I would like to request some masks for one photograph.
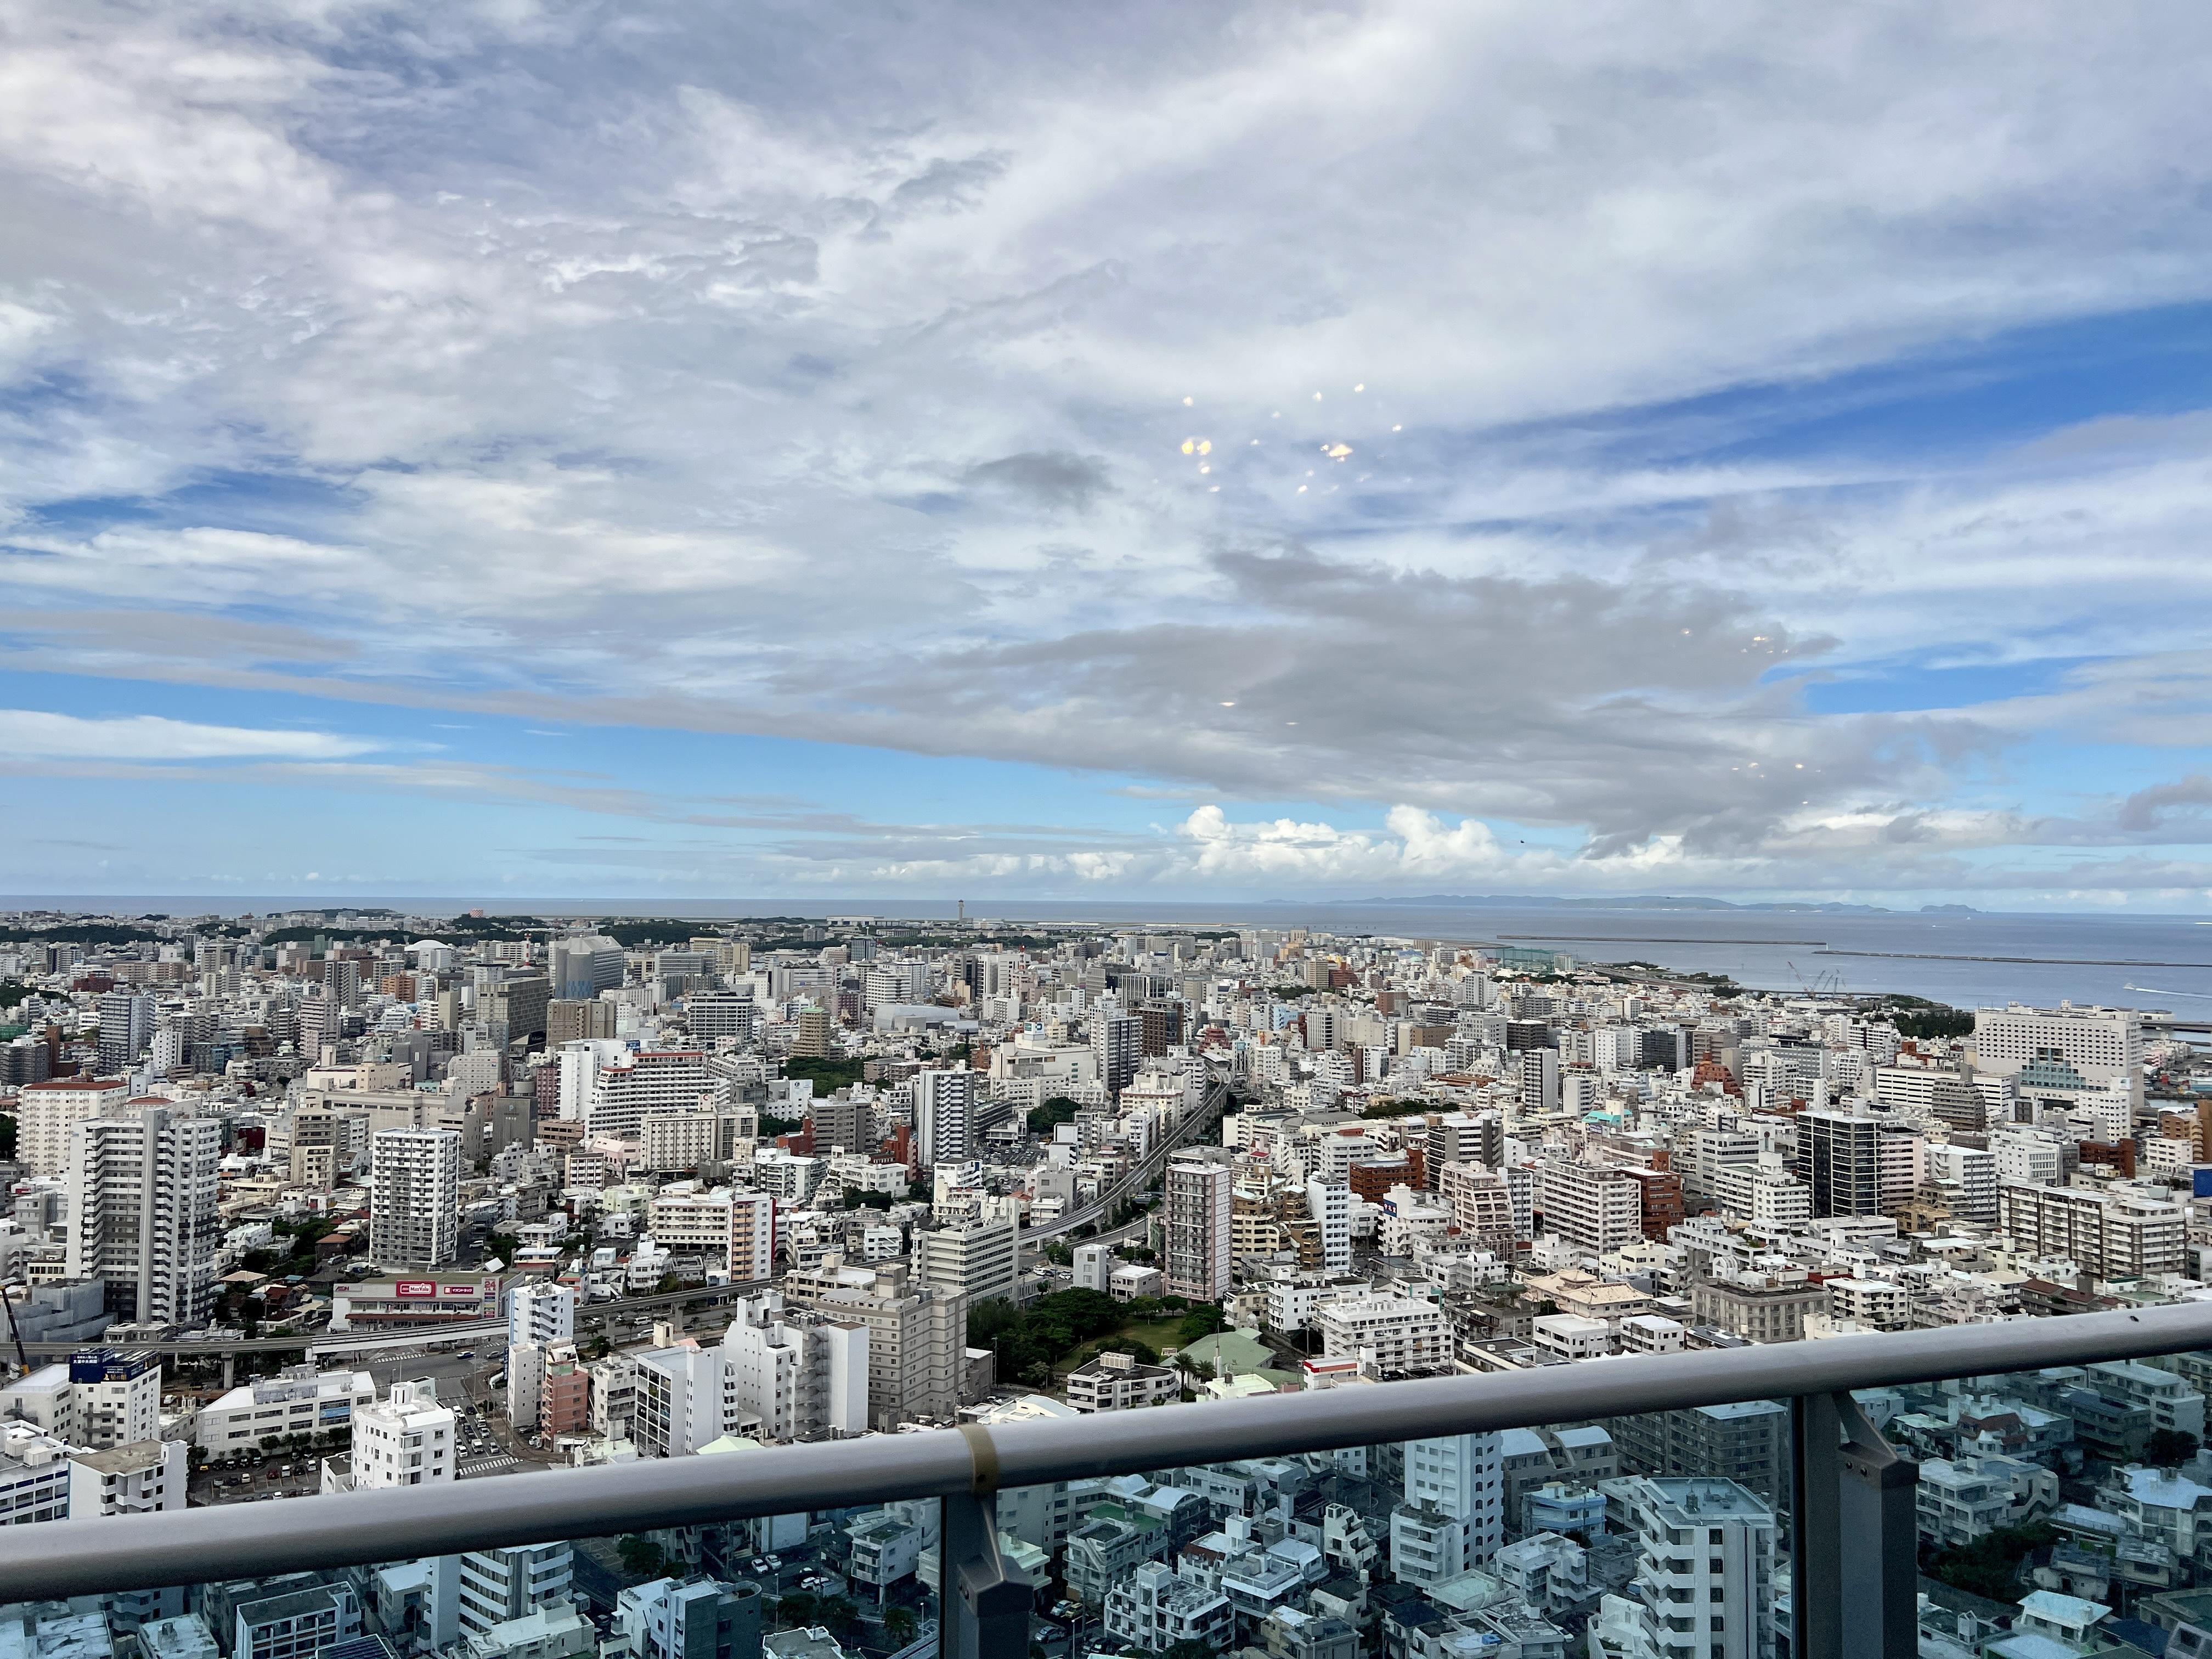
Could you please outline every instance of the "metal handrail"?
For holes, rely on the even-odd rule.
[[[1176,1467],[1765,1399],[1779,1399],[2212,1348],[2212,1301],[2135,1310],[1547,1365],[1516,1372],[1435,1378],[1087,1416],[866,1437],[748,1453],[605,1466],[533,1479],[505,1478],[147,1515],[40,1523],[0,1533],[0,1601],[129,1590],[915,1498],[940,1498]]]

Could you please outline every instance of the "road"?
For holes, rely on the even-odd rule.
[[[1226,1079],[1215,1081],[1200,1108],[1188,1117],[1120,1183],[1090,1204],[1067,1212],[1050,1223],[1026,1229],[1023,1236],[1024,1247],[1048,1241],[1092,1222],[1125,1200],[1143,1194],[1164,1167],[1167,1158],[1216,1122],[1231,1096]],[[1120,1238],[1142,1228],[1141,1220],[1101,1237]]]
[[[312,1348],[336,1356],[348,1352],[346,1335],[334,1337],[325,1329],[275,1337],[136,1342],[129,1346],[170,1357],[222,1357],[264,1352],[300,1352]],[[702,1286],[577,1306],[578,1322],[601,1322],[611,1317],[635,1317],[680,1305],[721,1302],[769,1288],[769,1281]],[[366,1343],[402,1346],[483,1338],[495,1340],[506,1328],[504,1321],[471,1321],[442,1326],[434,1324],[395,1329],[379,1328],[352,1334]],[[88,1345],[82,1342],[33,1342],[24,1345],[29,1355],[64,1358]],[[374,1347],[353,1350],[374,1356]]]

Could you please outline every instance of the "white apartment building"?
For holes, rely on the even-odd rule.
[[[79,1121],[70,1129],[65,1267],[70,1279],[102,1280],[112,1307],[127,1307],[126,1317],[191,1328],[204,1326],[215,1303],[215,1261],[221,1242],[216,1194],[222,1127],[214,1118],[196,1118],[165,1106]]]
[[[72,1355],[69,1366],[73,1422],[72,1444],[87,1449],[107,1449],[159,1438],[162,1371],[159,1356],[150,1352],[118,1353],[109,1349],[89,1349]]]
[[[81,1121],[103,1115],[128,1099],[125,1079],[70,1077],[23,1085],[17,1097],[14,1111],[18,1121],[18,1158],[28,1165],[33,1176],[52,1177],[64,1175],[69,1164],[71,1129]]]
[[[311,1364],[290,1367],[278,1376],[243,1383],[199,1408],[193,1428],[196,1443],[210,1456],[257,1451],[292,1435],[315,1435],[349,1428],[355,1410],[376,1401],[375,1381],[368,1370],[319,1372]]]
[[[966,1069],[930,1069],[917,1073],[913,1079],[915,1157],[923,1167],[963,1161],[975,1155],[975,1119],[981,1079],[979,1074]]]
[[[1953,1206],[1960,1219],[1990,1225],[1997,1221],[2000,1176],[1997,1155],[1991,1150],[1931,1142],[1923,1148],[1923,1176],[1928,1180],[1951,1184],[1960,1190]]]
[[[652,1200],[648,1212],[651,1237],[672,1254],[703,1255],[710,1271],[726,1272],[732,1283],[744,1284],[767,1280],[771,1275],[776,1243],[775,1200],[765,1192],[717,1188],[705,1191],[681,1183],[663,1188]]]
[[[1911,1294],[1906,1285],[1888,1280],[1856,1278],[1842,1279],[1831,1278],[1825,1281],[1830,1317],[1851,1321],[1866,1329],[1887,1331],[1908,1328],[1911,1322]]]
[[[1709,1478],[1638,1478],[1622,1483],[1626,1506],[1640,1548],[1638,1579],[1655,1592],[1649,1600],[1630,1602],[1632,1650],[1638,1659],[1668,1659],[1685,1652],[1717,1659],[1772,1659],[1775,1638],[1771,1611],[1776,1529],[1771,1510],[1758,1497],[1732,1480]]]
[[[0,1421],[0,1527],[64,1519],[70,1516],[72,1465],[64,1442],[26,1422]]]
[[[1391,1571],[1400,1582],[1418,1586],[1435,1585],[1489,1562],[1504,1541],[1504,1488],[1501,1437],[1493,1433],[1410,1440],[1404,1444],[1404,1500],[1391,1514]]]
[[[990,1300],[1018,1300],[1019,1266],[1019,1237],[1018,1219],[1010,1212],[999,1219],[974,1221],[960,1225],[915,1230],[913,1237],[914,1281],[950,1293],[966,1295],[970,1308]]]
[[[432,1128],[392,1128],[378,1131],[370,1138],[370,1257],[375,1265],[386,1268],[430,1269],[452,1262],[458,1255],[460,1227],[461,1136],[456,1131]]]
[[[566,1540],[469,1553],[459,1556],[455,1582],[459,1631],[464,1639],[486,1637],[497,1627],[544,1610],[568,1605],[574,1589],[572,1547]]]
[[[350,1454],[325,1460],[321,1485],[324,1492],[440,1484],[457,1479],[455,1413],[436,1402],[434,1386],[428,1382],[393,1382],[386,1398],[355,1407]]]
[[[2098,1280],[2114,1280],[2182,1272],[2186,1218],[2181,1206],[2144,1192],[2122,1188],[2095,1191],[2006,1181],[1999,1188],[1999,1226],[2017,1249],[2033,1257],[2064,1257]]]
[[[792,1207],[805,1206],[819,1186],[824,1173],[824,1160],[811,1156],[795,1153],[781,1147],[769,1146],[757,1150],[751,1168],[751,1182],[758,1190]]]
[[[1092,1413],[1136,1408],[1179,1400],[1182,1379],[1171,1366],[1143,1364],[1128,1354],[1105,1351],[1066,1374],[1066,1392],[1068,1403],[1080,1413]]]
[[[735,1304],[732,1321],[720,1345],[723,1415],[726,1430],[772,1443],[826,1432],[857,1436],[868,1429],[869,1329],[863,1324],[787,1310],[781,1295],[773,1294]]]
[[[793,1305],[812,1310],[836,1321],[866,1327],[869,1427],[885,1431],[917,1419],[951,1419],[961,1404],[967,1305],[963,1296],[912,1283],[904,1264],[885,1263],[871,1267],[848,1266],[834,1253],[815,1269],[791,1273],[783,1281],[783,1293]]]
[[[1309,1218],[1319,1227],[1323,1270],[1336,1272],[1348,1271],[1352,1259],[1351,1222],[1351,1194],[1349,1187],[1312,1178],[1305,1183]]]
[[[567,1115],[571,1067],[574,1069],[581,1111],[589,1135],[639,1139],[648,1116],[715,1108],[726,1097],[726,1083],[710,1070],[708,1054],[696,1050],[633,1051],[621,1043],[592,1041],[564,1046],[562,1055],[563,1116]]]
[[[1342,1358],[1358,1358],[1363,1374],[1380,1380],[1446,1374],[1453,1368],[1450,1327],[1440,1306],[1425,1299],[1384,1293],[1333,1298],[1316,1302],[1310,1318],[1319,1334],[1322,1353]]]
[[[1233,1245],[1234,1155],[1225,1148],[1201,1147],[1174,1153],[1168,1160],[1165,1176],[1166,1284],[1170,1293],[1206,1303],[1218,1300],[1232,1288]]]
[[[184,1441],[147,1438],[99,1449],[74,1449],[69,1453],[69,1517],[74,1519],[180,1511],[186,1507],[187,1447]]]
[[[1582,1250],[1603,1256],[1625,1248],[1642,1237],[1643,1183],[1622,1169],[1597,1167],[1556,1159],[1547,1159],[1540,1165],[1538,1204],[1547,1229]]]
[[[1455,1160],[1441,1164],[1437,1176],[1439,1194],[1450,1214],[1453,1226],[1462,1235],[1502,1259],[1510,1257],[1516,1236],[1512,1197],[1504,1174],[1479,1163]]]
[[[542,1345],[573,1340],[577,1294],[573,1286],[526,1279],[514,1283],[507,1294],[508,1344],[530,1343]]]

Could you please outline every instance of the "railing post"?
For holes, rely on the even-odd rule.
[[[1793,1401],[1792,1659],[1881,1659],[1881,1656],[1912,1653],[1917,1646],[1917,1465],[1892,1449],[1849,1393],[1797,1396]]]
[[[996,1523],[997,1452],[986,1429],[972,1425],[961,1428],[969,1445],[974,1474],[970,1492],[945,1495],[941,1509],[940,1650],[943,1659],[1027,1659],[1033,1589],[1024,1571],[1000,1552]]]

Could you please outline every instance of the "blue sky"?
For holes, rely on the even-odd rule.
[[[1523,891],[2201,912],[2212,898],[2204,544],[2212,404],[2212,123],[2191,74],[2212,20],[2181,6],[2112,15],[1997,4],[1777,18],[1757,7],[1134,6],[1104,14],[920,6],[857,39],[808,14],[663,4],[236,0],[151,9],[94,3],[14,13],[0,85],[0,892],[1172,898]]]

